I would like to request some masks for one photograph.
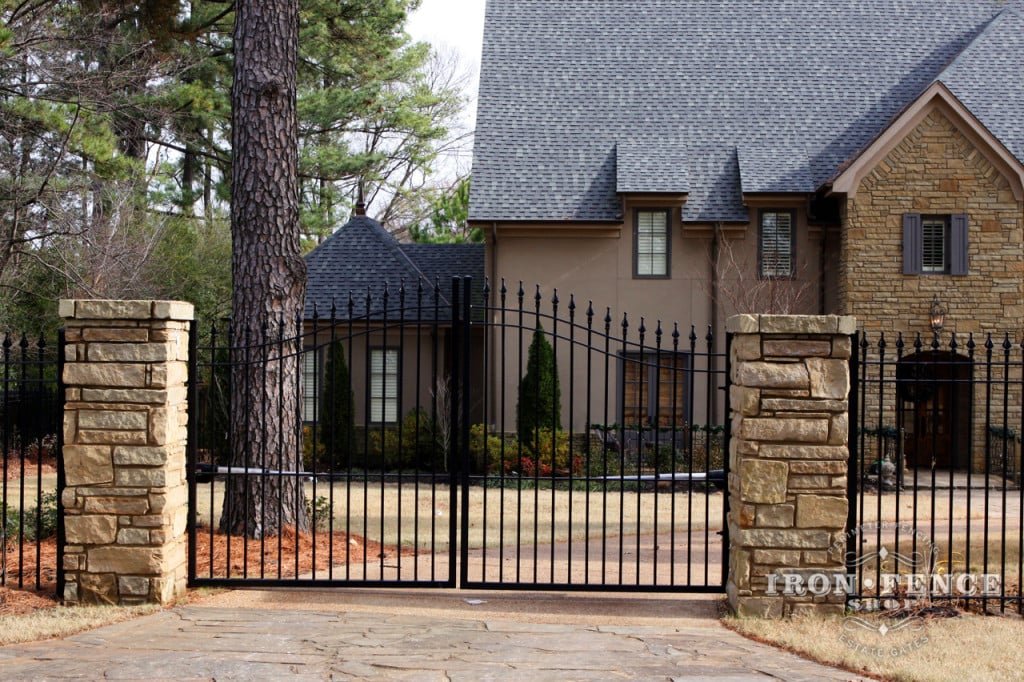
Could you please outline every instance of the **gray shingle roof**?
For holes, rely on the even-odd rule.
[[[401,244],[374,219],[357,215],[306,256],[307,282],[305,317],[311,319],[315,309],[321,318],[330,318],[333,304],[337,320],[350,319],[349,301],[351,296],[351,317],[399,318],[400,290],[405,287],[405,319],[433,320],[436,283],[440,303],[439,320],[451,319],[447,308],[451,294],[451,277],[470,275],[481,285],[474,285],[475,294],[481,289],[484,275],[484,253],[483,244]],[[385,288],[388,294],[386,316],[383,312]],[[417,296],[420,285],[423,289],[422,299]]]
[[[1018,160],[1024,161],[1024,9],[1002,12],[937,78],[999,139]]]
[[[624,138],[616,144],[616,192],[621,193],[681,193],[689,191],[687,172],[688,165],[685,140],[673,139],[666,135],[653,138]]]
[[[1020,0],[793,0],[782,2],[751,0],[488,0],[476,130],[470,216],[474,221],[620,221],[621,205],[616,191],[690,192],[683,216],[687,221],[746,220],[740,192],[814,192],[938,77],[1018,158],[1024,160],[1024,48]]]

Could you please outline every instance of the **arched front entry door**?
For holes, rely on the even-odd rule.
[[[949,469],[968,467],[970,462],[969,452],[972,405],[972,365],[970,360],[951,351],[924,351],[901,359],[897,368],[897,399],[899,404],[901,425],[905,432],[904,449],[906,465],[912,467]]]

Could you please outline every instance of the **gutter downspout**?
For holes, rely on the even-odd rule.
[[[490,239],[491,243],[490,256],[491,265],[490,269],[491,287],[492,295],[498,289],[497,285],[499,280],[497,273],[497,250],[498,246],[497,233],[497,222],[492,220]],[[484,422],[499,423],[505,416],[494,414],[498,404],[497,399],[497,382],[491,377],[485,377],[484,380],[489,387],[488,404],[492,413],[483,415]],[[497,358],[497,341],[492,338],[490,344],[485,337],[484,341],[489,347],[489,364],[492,373],[497,372],[499,377],[504,372],[504,368],[497,368],[495,363]],[[485,329],[492,328],[492,325],[485,325]],[[488,302],[488,305],[493,305],[493,300]]]
[[[713,346],[712,351],[716,353],[720,344],[719,335],[719,302],[720,297],[718,276],[719,272],[720,242],[721,222],[714,222],[713,227],[713,234],[711,246],[711,268],[710,321],[713,337]],[[719,402],[717,398],[710,401],[712,413],[709,417],[709,424],[718,424]],[[710,358],[712,374],[718,370],[716,357]]]

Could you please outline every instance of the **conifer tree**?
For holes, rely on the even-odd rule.
[[[546,338],[542,326],[538,323],[528,350],[526,373],[520,383],[517,407],[517,430],[520,443],[531,449],[538,429],[561,430],[560,390],[557,367],[553,348]]]
[[[345,468],[351,461],[350,448],[355,444],[354,429],[354,397],[344,348],[340,341],[334,341],[328,348],[320,406],[321,422],[320,427],[327,450],[327,465],[336,469]]]
[[[293,472],[301,469],[300,428],[282,415],[298,415],[299,363],[287,360],[288,340],[297,337],[305,292],[306,272],[299,245],[298,121],[296,111],[296,68],[298,45],[298,0],[237,0],[235,4],[234,73],[232,92],[232,265],[234,334],[238,348],[238,363],[232,367],[232,465]],[[257,538],[276,534],[287,525],[303,533],[309,529],[301,478],[289,476],[266,478],[243,476],[228,479],[220,527],[223,532]],[[260,443],[256,458],[247,443]]]

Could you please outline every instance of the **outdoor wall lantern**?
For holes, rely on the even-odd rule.
[[[937,332],[941,331],[944,325],[944,318],[947,311],[938,298],[937,294],[935,294],[929,308],[929,312],[931,328],[933,332]]]

